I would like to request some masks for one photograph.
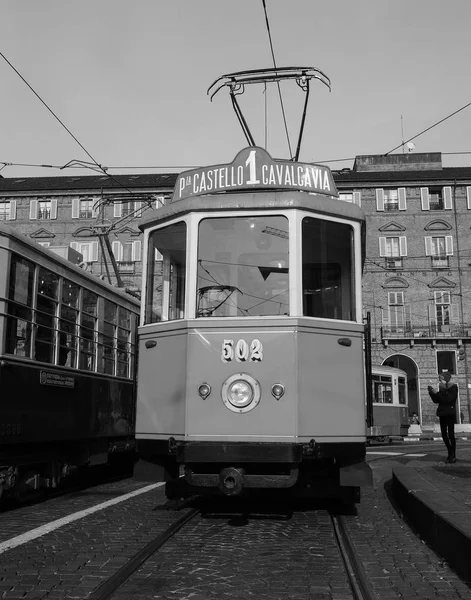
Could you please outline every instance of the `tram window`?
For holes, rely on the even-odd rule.
[[[355,320],[355,305],[353,259],[353,232],[351,226],[345,224],[305,217],[302,224],[303,298],[303,312],[305,316],[333,319],[350,320]]]
[[[228,217],[202,219],[199,228],[196,317],[227,317],[283,315],[289,314],[289,226],[287,217],[263,215],[254,217]]]
[[[40,267],[38,273],[38,285],[36,301],[36,313],[35,320],[36,324],[35,347],[34,358],[39,361],[50,363],[55,363],[56,333],[56,317],[59,282],[59,277],[56,273]]]
[[[7,311],[6,336],[5,351],[9,354],[25,357],[31,357],[31,352],[32,314],[31,305],[32,307],[35,266],[35,264],[12,253],[11,258]]]
[[[95,371],[95,360],[97,352],[96,339],[96,331],[98,303],[98,296],[88,290],[83,290],[82,299],[82,311],[80,319],[80,337],[79,360],[79,368],[90,371]]]
[[[390,404],[393,403],[392,385],[392,381],[391,377],[383,376],[379,376],[373,375],[373,403],[386,403]]]
[[[117,374],[122,377],[131,377],[130,368],[132,362],[133,350],[131,342],[131,313],[122,307],[119,307],[119,326],[117,330]]]
[[[404,377],[398,377],[398,385],[399,403],[405,405],[406,403],[406,381]]]
[[[58,364],[63,366],[76,367],[77,345],[77,333],[78,313],[80,293],[80,287],[76,284],[64,278],[62,286],[61,302],[59,324],[59,343]]]
[[[186,274],[186,247],[187,229],[184,221],[153,231],[149,238],[146,290],[145,315],[145,323],[152,323],[164,320],[184,319],[185,280]]]
[[[100,335],[101,355],[100,353],[101,363],[100,372],[113,375],[115,374],[116,356],[117,324],[117,305],[106,299],[104,301],[104,316],[103,331]]]

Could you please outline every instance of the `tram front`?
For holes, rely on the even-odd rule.
[[[145,262],[142,321],[140,329],[136,434],[141,465],[154,465],[156,478],[166,479],[168,497],[197,493],[237,494],[248,488],[285,488],[315,496],[349,495],[357,500],[359,487],[372,479],[365,461],[365,404],[361,289],[363,214],[359,207],[339,200],[330,171],[321,166],[273,160],[263,149],[251,147],[240,152],[232,164],[186,172],[179,176],[171,204],[161,208],[141,225],[145,233]]]

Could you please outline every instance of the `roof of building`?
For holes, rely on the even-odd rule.
[[[21,193],[47,192],[51,191],[90,190],[113,189],[122,191],[155,188],[160,188],[173,190],[178,173],[166,173],[164,174],[152,174],[110,175],[43,177],[28,177],[0,178],[0,193],[6,193],[10,192]]]
[[[425,170],[398,170],[355,172],[357,171],[343,169],[339,171],[332,171],[336,184],[362,184],[366,183],[370,184],[377,183],[396,182],[401,181],[405,183],[410,182],[445,181],[452,184],[455,180],[460,181],[466,180],[471,182],[471,167],[445,167],[441,169]]]

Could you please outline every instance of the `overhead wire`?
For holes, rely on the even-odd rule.
[[[281,82],[277,81],[277,85],[280,101],[284,124],[287,140],[289,151],[290,158],[292,158],[292,151],[289,136],[284,106],[281,90],[280,83]],[[266,24],[269,40],[271,52],[274,68],[277,69],[273,45],[268,17],[265,0],[262,0],[263,7],[264,11]]]

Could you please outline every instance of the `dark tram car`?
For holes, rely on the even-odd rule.
[[[28,490],[54,486],[75,467],[107,463],[111,453],[126,452],[126,458],[134,452],[134,435],[135,415],[134,382],[135,336],[139,304],[134,298],[104,282],[78,266],[5,226],[0,227],[0,495],[18,496]]]
[[[269,490],[284,488],[294,493],[358,500],[360,487],[371,483],[371,472],[365,461],[366,444],[362,304],[361,300],[363,213],[358,206],[339,200],[332,176],[327,167],[272,159],[263,148],[251,147],[241,151],[232,163],[183,173],[179,176],[172,201],[143,222],[145,257],[142,322],[139,331],[139,357],[136,432],[140,470],[155,470],[155,478],[167,480],[166,492],[169,499],[190,494],[240,494],[246,489]]]

